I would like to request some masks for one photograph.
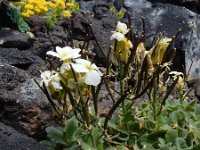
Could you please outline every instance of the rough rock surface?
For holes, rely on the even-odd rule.
[[[188,81],[188,85],[189,87],[194,89],[194,93],[195,95],[198,99],[200,102],[200,77],[196,77],[194,78],[193,78]]]
[[[190,67],[191,61],[195,56],[194,64],[191,69],[190,75],[194,77],[195,76],[199,76],[200,74],[199,65],[200,67],[199,50],[200,45],[199,40],[199,36],[200,29],[199,25],[200,23],[199,19],[200,19],[199,15],[196,14],[183,7],[171,5],[172,4],[158,4],[153,7],[142,8],[138,8],[134,7],[129,7],[129,11],[130,11],[133,17],[132,22],[136,30],[141,31],[142,31],[142,27],[141,18],[144,18],[146,26],[146,32],[147,40],[150,44],[158,29],[160,28],[160,30],[159,31],[164,33],[164,36],[171,37],[176,34],[179,29],[182,29],[181,33],[178,38],[175,46],[177,49],[177,53],[176,55],[174,69],[179,70],[177,71],[182,71],[186,68],[187,71]]]
[[[105,58],[102,52],[103,50],[104,53],[107,57],[108,56],[112,42],[110,39],[112,32],[110,31],[114,31],[116,27],[117,18],[116,16],[111,14],[109,10],[109,6],[111,5],[107,4],[104,3],[100,5],[97,4],[95,7],[95,12],[94,10],[95,16],[92,22],[92,26],[95,36],[99,43],[99,44],[98,46],[97,42],[94,42],[95,46],[94,52],[95,52],[97,56],[96,63],[101,64],[104,66],[106,66],[107,61],[105,61]],[[100,49],[99,45],[102,47]]]
[[[20,50],[24,50],[30,48],[32,45],[33,40],[28,34],[19,32],[19,31],[6,28],[2,28],[1,30],[0,28],[0,47],[9,48],[18,48]]]
[[[27,68],[34,63],[39,63],[40,61],[40,65],[44,65],[45,64],[41,62],[43,62],[40,57],[37,56],[30,53],[31,52],[23,51],[19,51],[18,49],[14,48],[1,48],[0,51],[0,64],[8,64],[13,66],[20,67],[18,68],[22,67],[22,69],[25,68]]]
[[[45,128],[52,123],[51,109],[45,96],[43,92],[39,88],[33,80],[27,75],[25,71],[9,65],[0,65],[0,79],[1,77],[0,84],[0,104],[1,102],[0,109],[0,120],[8,125],[12,126],[14,128],[19,131],[27,134],[38,139],[44,138],[45,134]]]
[[[200,13],[200,9],[198,8],[200,8],[200,4],[199,0],[148,0],[154,3],[159,3],[157,2],[162,3],[169,3],[181,6],[183,6],[195,12]]]
[[[48,150],[43,146],[39,144],[39,143],[32,139],[18,132],[12,128],[2,123],[0,123],[0,149],[3,150]]]

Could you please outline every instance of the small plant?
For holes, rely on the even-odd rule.
[[[145,21],[142,35],[133,34],[131,24],[126,24],[118,22],[116,28],[111,37],[113,44],[107,56],[100,47],[107,63],[106,67],[103,71],[96,66],[92,61],[95,55],[90,53],[88,49],[89,40],[85,42],[81,49],[67,46],[63,48],[56,47],[56,51],[48,51],[47,55],[60,60],[61,63],[59,68],[50,65],[50,70],[41,73],[42,81],[39,85],[46,95],[54,110],[55,114],[60,118],[61,128],[51,127],[47,128],[48,139],[42,142],[51,149],[57,150],[72,149],[95,149],[99,150],[130,149],[144,149],[148,150],[155,149],[198,149],[200,140],[199,131],[199,105],[193,101],[189,103],[185,101],[188,93],[183,90],[187,79],[183,73],[171,71],[170,68],[176,50],[173,46],[176,36],[173,38],[162,37],[161,33],[153,43],[150,49],[146,49],[145,28]],[[101,117],[98,107],[100,92],[102,85],[105,85],[109,95],[113,101],[113,105],[105,117]],[[174,88],[176,88],[179,96],[179,100],[168,100],[168,97]],[[117,83],[119,83],[119,88],[111,86],[111,78]],[[133,105],[138,99],[146,101],[137,106]],[[110,63],[109,55],[113,55]],[[98,45],[100,43],[95,39]],[[91,33],[93,32],[91,27]]]
[[[110,8],[110,12],[113,14],[117,14],[117,16],[120,20],[121,19],[124,17],[124,12],[121,10],[117,11],[115,7],[113,6],[111,7]]]
[[[70,18],[71,17],[71,13],[78,10],[79,8],[79,7],[78,3],[74,0],[70,0],[67,2],[64,1],[66,0],[52,0],[54,1],[42,0],[38,1],[32,0],[21,0],[23,1],[13,3],[18,7],[19,11],[20,9],[21,15],[25,18],[23,19],[27,19],[32,15],[37,15],[44,16],[46,19],[48,28],[52,28],[57,20],[58,19],[62,17]]]
[[[6,10],[6,15],[10,18],[12,22],[16,24],[18,28],[21,32],[26,32],[30,30],[30,27],[29,26],[25,21],[21,15],[18,9],[11,3],[6,3],[8,4],[1,4],[6,6],[4,6]]]

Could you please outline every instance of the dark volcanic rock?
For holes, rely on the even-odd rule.
[[[0,28],[0,47],[9,48],[16,48],[20,50],[24,50],[30,48],[32,45],[33,40],[28,34],[19,32],[19,31],[6,28],[2,28],[1,30]]]
[[[67,45],[68,38],[68,34],[66,28],[67,24],[68,26],[68,21],[66,20],[61,20],[63,21],[58,21],[54,27],[50,30],[47,32],[40,32],[42,31],[35,32],[35,41],[33,42],[33,46],[27,51],[29,51],[36,55],[40,56],[41,58],[45,59],[47,51],[52,50],[57,46],[63,47],[63,46]]]
[[[0,3],[0,13],[1,11],[0,16],[0,27],[9,27],[13,29],[18,29],[18,25],[12,21],[12,20],[8,14],[9,6],[9,1],[5,0],[1,0]]]
[[[0,84],[0,120],[4,123],[16,129],[16,130],[29,135],[38,139],[41,139],[45,137],[45,128],[52,123],[51,109],[45,95],[39,88],[33,80],[27,75],[25,71],[22,70],[9,65],[0,65],[0,79],[1,77]]]
[[[124,3],[125,0],[116,0],[113,2],[115,7],[118,11],[123,7]]]
[[[89,32],[90,25],[91,21],[91,17],[89,13],[80,10],[80,11],[75,12],[72,18],[71,23],[72,30],[71,37],[72,39],[81,40],[85,40],[86,38],[86,36]]]
[[[34,33],[39,32],[47,32],[46,23],[45,19],[44,18],[44,17],[36,15],[31,15],[27,21],[30,27],[31,27],[31,31]]]
[[[41,32],[37,32],[35,35],[35,40],[32,47],[29,49],[27,50],[29,51],[36,55],[40,56],[41,58],[45,59],[46,55],[46,53],[48,50],[52,50],[53,48],[51,41],[49,39],[49,35],[46,33]]]
[[[157,2],[162,3],[170,3],[176,5],[183,6],[195,12],[200,13],[200,4],[199,0],[148,0],[151,1],[153,3],[159,3]]]
[[[144,18],[146,26],[146,30],[147,44],[149,41],[149,46],[159,27],[160,27],[160,31],[164,33],[164,36],[169,37],[171,37],[176,34],[181,27],[182,31],[177,40],[175,46],[177,49],[177,53],[175,58],[175,62],[173,68],[175,70],[182,71],[186,68],[187,71],[190,67],[191,61],[195,56],[194,64],[191,69],[191,76],[196,76],[200,75],[200,71],[199,69],[200,63],[199,54],[200,56],[199,49],[200,45],[199,41],[199,37],[198,35],[200,31],[200,25],[199,27],[200,21],[200,17],[196,14],[183,7],[173,5],[169,4],[158,4],[153,7],[143,8],[139,8],[131,6],[129,9],[133,17],[132,22],[134,26],[134,28],[140,32],[142,31],[142,27],[141,18]]]
[[[93,7],[95,4],[95,0],[90,0],[92,1],[81,1],[79,2],[81,10],[82,9],[83,10],[92,12],[93,8]]]
[[[110,5],[103,4],[101,5],[99,4],[94,7],[96,7],[96,11],[94,12],[98,13],[94,16],[97,16],[93,19],[92,24],[92,26],[95,36],[97,39],[102,49],[106,56],[107,58],[112,42],[110,39],[112,32],[110,31],[114,31],[116,27],[117,18],[116,16],[111,14],[109,10],[108,12],[109,7],[108,6]],[[105,58],[101,51],[98,44],[95,42],[94,41],[95,46],[94,51],[96,54],[97,59],[95,59],[96,63],[101,64],[104,66],[106,66],[108,62],[105,61]]]
[[[194,89],[194,93],[195,95],[198,99],[200,102],[200,77],[195,77],[197,78],[193,78],[188,81],[188,85],[189,87]]]
[[[142,9],[143,8],[147,8],[152,6],[153,5],[149,2],[145,0],[124,0],[124,7],[129,8],[134,7],[135,8],[139,8],[137,9],[141,8]]]
[[[40,65],[45,65],[44,63],[42,64],[42,61],[40,57],[34,55],[29,52],[25,51],[19,51],[18,49],[12,48],[0,48],[0,64],[7,64],[20,68],[25,69],[27,68],[34,63],[39,63],[40,61]]]
[[[54,47],[59,46],[64,47],[62,46],[66,45],[67,39],[68,34],[67,33],[59,24],[57,25],[50,31],[49,32],[49,39]]]
[[[21,134],[12,128],[7,126],[2,123],[0,123],[0,149],[3,150],[46,150],[48,149],[44,147],[34,140],[22,134]]]

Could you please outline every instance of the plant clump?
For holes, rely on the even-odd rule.
[[[42,83],[37,83],[46,95],[54,111],[56,116],[60,119],[61,127],[49,127],[46,129],[47,133],[47,140],[41,142],[45,145],[54,150],[75,149],[108,150],[123,149],[121,150],[131,149],[138,150],[142,149],[147,150],[152,150],[156,149],[163,150],[199,149],[200,145],[199,119],[200,115],[199,111],[200,105],[194,101],[188,102],[187,96],[189,92],[185,92],[185,86],[188,78],[188,74],[171,70],[170,67],[172,65],[176,50],[174,43],[178,34],[172,38],[166,37],[161,33],[156,36],[150,48],[146,47],[145,24],[143,19],[143,31],[141,35],[135,32],[134,34],[129,15],[127,24],[118,21],[115,30],[110,38],[113,42],[107,56],[99,45],[107,64],[106,68],[101,69],[93,62],[95,55],[88,49],[89,39],[80,48],[76,48],[68,46],[62,47],[56,47],[55,50],[48,51],[47,54],[51,59],[49,64],[55,64],[51,61],[59,60],[59,67],[50,66],[50,69],[41,73]],[[112,102],[109,112],[103,117],[100,112],[98,105],[102,86],[104,85]],[[169,96],[174,89],[178,94],[178,98],[170,101]],[[138,105],[134,105],[137,100],[143,101]],[[94,34],[92,27],[90,33]],[[111,80],[115,82],[113,87]],[[108,62],[111,57],[111,64]],[[100,43],[95,39],[98,45]]]
[[[30,16],[34,15],[38,15],[43,16],[46,18],[47,22],[47,26],[48,26],[51,28],[57,20],[58,19],[62,17],[70,18],[72,13],[73,12],[78,10],[79,8],[79,4],[74,0],[70,0],[66,2],[65,0],[42,0],[38,1],[32,0],[21,0],[23,1],[13,3],[18,7],[18,8],[22,15],[24,19],[28,19]]]

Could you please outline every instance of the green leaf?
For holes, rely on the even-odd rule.
[[[89,145],[88,144],[88,143],[81,141],[80,142],[81,148],[84,150],[97,150]]]
[[[64,139],[64,133],[62,129],[60,128],[53,127],[49,127],[45,129],[47,130],[46,131],[48,135],[47,135],[50,140],[55,143],[65,144],[64,145],[66,144],[63,139]]]
[[[180,128],[178,134],[178,136],[185,139],[186,137],[187,139],[188,134],[188,130],[184,129],[185,128]]]
[[[54,143],[48,140],[44,140],[40,142],[41,144],[47,146],[45,147],[53,148],[55,146]]]
[[[82,137],[84,133],[83,129],[79,128],[77,128],[77,129],[74,133],[72,139],[72,141],[80,140]]]
[[[200,150],[200,144],[199,144],[195,146],[194,147],[192,150]]]
[[[67,121],[65,125],[64,131],[65,133],[65,138],[69,141],[71,142],[77,139],[73,139],[73,136],[75,132],[78,128],[78,122],[76,118],[74,117],[72,118],[71,118],[68,120]],[[80,131],[76,133],[76,134],[80,134]],[[76,136],[77,138],[77,135]]]
[[[195,114],[199,116],[200,114],[200,105],[196,105],[194,112]]]
[[[16,8],[12,5],[10,5],[9,10],[8,8],[7,14],[11,19],[13,22],[17,24],[20,31],[22,32],[26,32],[30,30],[30,29],[29,25],[25,22],[18,9]]]
[[[165,135],[165,139],[167,143],[171,143],[169,142],[175,143],[176,139],[178,136],[178,134],[176,130],[171,128],[168,132],[167,130],[167,133]]]
[[[182,150],[188,147],[185,140],[182,138],[177,138],[176,140],[176,144],[177,150]]]
[[[165,145],[165,140],[162,138],[158,138],[158,140],[161,145]]]
[[[196,101],[192,101],[188,103],[185,108],[186,111],[190,111],[193,110],[196,103]]]
[[[171,117],[171,121],[172,119],[173,123],[181,123],[182,120],[184,120],[185,116],[183,112],[181,111],[174,111],[173,113],[172,111]]]

